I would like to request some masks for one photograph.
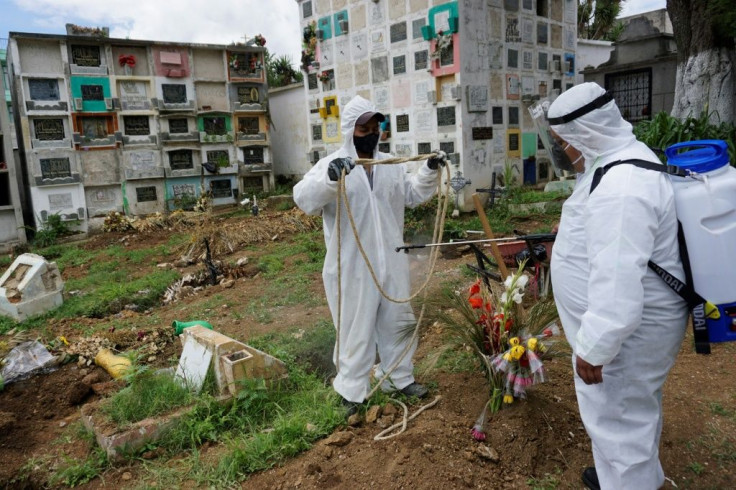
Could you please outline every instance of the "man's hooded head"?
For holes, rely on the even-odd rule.
[[[355,96],[351,101],[346,104],[342,112],[341,122],[342,132],[344,140],[344,147],[352,157],[357,157],[357,149],[364,153],[373,153],[377,144],[380,134],[379,123],[385,120],[385,116],[381,113],[376,111],[375,107],[371,102],[360,96]]]

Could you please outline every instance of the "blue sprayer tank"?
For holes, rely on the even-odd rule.
[[[677,166],[692,173],[689,177],[671,176],[675,193],[676,211],[682,225],[693,277],[693,288],[704,298],[719,307],[721,317],[717,320],[707,319],[709,342],[736,341],[736,169],[729,165],[728,146],[723,140],[702,140],[679,143],[671,146],[665,152],[668,164]]]

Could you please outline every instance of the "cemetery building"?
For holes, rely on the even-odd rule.
[[[672,25],[665,8],[620,19],[626,27],[614,45],[609,60],[595,67],[584,67],[581,73],[586,82],[595,82],[612,92],[624,118],[632,123],[648,119],[661,111],[670,112],[673,106],[677,65],[677,49],[672,30]]]
[[[20,174],[13,153],[13,143],[10,114],[5,103],[0,109],[0,251],[4,252],[15,246],[26,242],[20,191]],[[4,49],[0,49],[0,62],[2,62],[2,76],[0,76],[0,94],[6,94],[6,101],[10,94],[6,84],[8,80],[5,74]]]
[[[555,96],[573,85],[576,71],[577,0],[372,0],[298,0],[303,39],[302,68],[306,72],[304,88],[308,97],[304,111],[310,130],[310,143],[302,174],[317,160],[342,145],[339,109],[356,94],[372,101],[387,117],[379,149],[397,156],[411,156],[441,149],[451,155],[452,184],[461,210],[473,209],[471,195],[479,188],[490,188],[493,173],[502,174],[505,165],[514,165],[520,180],[531,183],[548,180],[554,176],[527,110],[538,99]]]
[[[8,55],[19,145],[37,227],[55,212],[68,220],[79,220],[82,232],[113,210],[131,215],[143,215],[192,206],[203,190],[211,194],[213,205],[236,203],[240,194],[273,187],[266,99],[267,87],[264,62],[265,49],[256,42],[228,45],[193,44],[109,38],[107,28],[88,28],[68,24],[66,36],[10,32]]]

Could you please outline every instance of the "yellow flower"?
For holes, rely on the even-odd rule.
[[[63,344],[68,346],[70,344],[64,336],[60,336],[59,339]]]
[[[517,337],[511,337],[513,338],[509,339],[509,344],[512,346],[518,346],[520,343],[520,339]]]
[[[525,352],[525,348],[522,346],[518,345],[511,348],[511,357],[515,360],[519,360]]]
[[[506,394],[505,396],[504,394],[503,402],[507,404],[509,404],[513,403],[513,396],[508,394]]]
[[[537,339],[533,337],[527,341],[527,346],[530,351],[536,351],[538,344],[538,339]]]

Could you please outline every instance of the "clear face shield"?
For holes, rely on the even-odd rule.
[[[555,173],[558,178],[565,177],[576,173],[572,162],[566,153],[567,143],[560,144],[552,133],[547,114],[550,104],[550,100],[542,100],[529,107],[529,111],[540,139],[552,162]]]

